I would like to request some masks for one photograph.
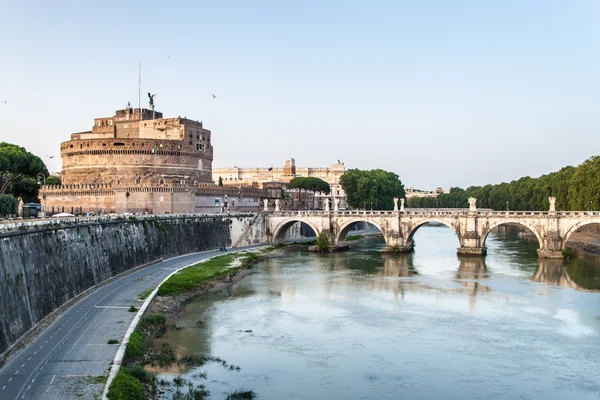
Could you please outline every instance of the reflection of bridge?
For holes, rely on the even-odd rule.
[[[538,256],[542,258],[562,258],[562,252],[571,234],[581,227],[591,223],[600,223],[600,211],[581,211],[563,212],[554,210],[554,198],[550,198],[550,210],[546,212],[476,210],[475,199],[470,199],[470,209],[439,209],[417,210],[395,208],[394,211],[299,211],[295,212],[285,211],[267,212],[267,234],[271,242],[281,241],[286,231],[295,223],[301,222],[311,227],[317,235],[324,231],[334,244],[344,240],[347,234],[356,223],[367,222],[374,225],[381,231],[386,242],[385,252],[405,252],[413,250],[413,236],[419,227],[430,222],[437,222],[445,225],[454,231],[460,243],[458,255],[485,255],[485,240],[492,229],[503,224],[520,225],[530,230],[536,237],[539,243]]]

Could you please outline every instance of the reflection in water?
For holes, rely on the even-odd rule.
[[[536,244],[524,242],[515,230],[493,233],[487,238],[488,254],[486,258],[464,258],[456,256],[457,239],[449,228],[423,227],[415,235],[419,245],[413,254],[395,256],[381,254],[382,241],[370,240],[355,244],[350,252],[320,255],[290,249],[284,258],[268,260],[256,266],[256,272],[217,297],[200,298],[188,304],[184,315],[169,322],[185,328],[180,331],[170,331],[165,337],[181,354],[196,353],[222,358],[241,367],[241,372],[224,371],[220,366],[211,364],[184,372],[187,378],[207,386],[215,398],[223,398],[222,393],[242,388],[255,390],[261,399],[371,399],[495,398],[596,399],[600,389],[597,339],[600,334],[600,295],[577,291],[596,279],[574,262],[565,267],[535,257]],[[193,377],[201,370],[208,372],[208,381]],[[581,279],[574,279],[574,273],[582,275]]]
[[[489,287],[481,284],[479,281],[488,277],[485,261],[483,257],[460,257],[460,262],[458,271],[456,277],[460,282],[461,285],[470,289],[469,294],[469,306],[472,311],[475,306],[475,299],[478,293],[488,293],[493,290]]]
[[[579,260],[574,260],[563,265],[563,261],[559,260],[540,259],[538,268],[532,278],[533,281],[545,283],[554,286],[568,287],[580,291],[600,291],[600,283],[598,271],[592,271],[595,268]],[[571,275],[576,276],[577,280],[573,279]]]

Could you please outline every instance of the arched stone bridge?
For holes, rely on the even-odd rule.
[[[551,210],[546,212],[534,211],[501,211],[479,210],[475,209],[475,199],[472,200],[470,209],[403,209],[391,211],[286,211],[266,212],[267,235],[270,242],[274,243],[282,240],[287,229],[297,222],[305,223],[312,228],[317,235],[324,231],[333,243],[342,242],[354,224],[361,222],[367,222],[377,227],[382,233],[386,243],[385,252],[405,252],[413,250],[413,236],[419,227],[430,222],[438,222],[452,229],[457,236],[460,244],[458,255],[485,255],[485,241],[491,230],[500,225],[507,224],[519,225],[529,229],[539,241],[538,257],[543,258],[562,258],[562,251],[572,233],[582,226],[593,223],[600,223],[600,211],[553,211],[554,203],[551,199]]]

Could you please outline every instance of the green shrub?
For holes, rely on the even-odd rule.
[[[317,238],[316,244],[317,248],[320,252],[324,252],[329,251],[330,245],[330,241],[327,235],[324,232],[320,232]]]
[[[18,201],[11,195],[7,194],[0,194],[0,216],[7,216],[13,214],[17,214],[18,205]]]
[[[573,257],[573,253],[570,249],[566,248],[562,250],[562,254],[565,259],[571,259]]]
[[[122,368],[117,375],[110,387],[107,397],[112,400],[144,400],[144,387],[141,381],[132,376],[126,369]]]
[[[118,340],[114,339],[110,339],[108,342],[109,345],[115,344],[119,344],[120,342]]]
[[[131,375],[143,383],[148,382],[149,375],[147,371],[141,366],[137,365],[133,365],[127,369],[130,375]]]
[[[139,358],[143,356],[144,352],[144,347],[142,335],[139,332],[135,331],[131,334],[126,350],[125,355],[128,358]]]
[[[129,309],[127,310],[130,312],[137,312],[138,310],[138,308],[132,305],[131,305]]]
[[[162,314],[152,314],[150,315],[144,319],[144,322],[151,324],[156,324],[165,325],[167,321],[167,318]]]

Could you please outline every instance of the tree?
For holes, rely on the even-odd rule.
[[[58,177],[54,176],[50,176],[46,178],[45,183],[46,185],[51,186],[60,186],[62,183],[61,179]]]
[[[13,196],[6,194],[0,194],[0,216],[6,216],[17,213],[18,206],[18,202]]]
[[[0,194],[6,193],[11,184],[24,176],[35,177],[38,173],[42,173],[47,176],[48,172],[44,164],[40,158],[28,152],[23,148],[19,146],[4,142],[0,142]]]
[[[221,176],[219,176],[218,182],[218,186],[223,186],[223,180]]]
[[[40,186],[38,183],[38,181],[30,177],[25,177],[16,181],[15,181],[11,187],[10,191],[13,196],[24,203],[39,203],[38,194]]]
[[[340,183],[346,194],[348,203],[351,207],[360,208],[369,206],[378,210],[392,210],[394,205],[393,197],[401,198],[405,196],[404,186],[400,180],[397,174],[379,169],[373,170],[368,170],[350,169],[343,174],[340,178]]]
[[[288,183],[287,187],[291,189],[299,189],[312,191],[316,193],[330,194],[330,185],[322,179],[314,177],[295,177]]]

